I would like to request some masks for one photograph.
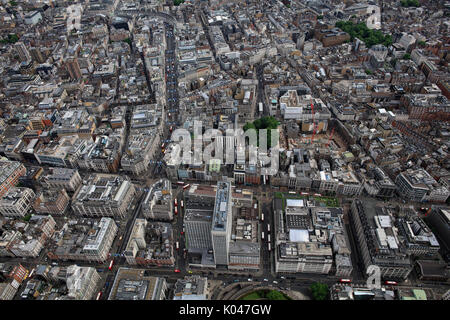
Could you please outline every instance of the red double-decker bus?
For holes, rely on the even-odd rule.
[[[343,283],[350,283],[353,281],[349,279],[340,279],[340,281],[338,282]]]

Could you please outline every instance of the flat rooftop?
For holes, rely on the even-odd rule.
[[[108,300],[153,300],[154,293],[160,291],[164,279],[146,275],[145,270],[141,269],[119,268],[114,281],[113,287]]]
[[[213,223],[212,230],[221,231],[225,231],[227,223],[229,207],[229,202],[231,194],[231,184],[228,182],[219,182],[217,188],[214,211],[213,216]]]

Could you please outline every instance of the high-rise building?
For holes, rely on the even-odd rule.
[[[70,78],[73,80],[77,80],[81,79],[82,76],[80,67],[77,58],[69,58],[68,60],[67,58],[66,65],[65,63],[68,73],[69,71]]]
[[[25,46],[23,42],[18,42],[14,45],[20,59],[22,62],[31,60],[31,56],[29,52]]]
[[[232,225],[232,211],[231,186],[230,182],[220,181],[222,182],[218,182],[212,221],[211,234],[214,256],[215,265],[229,265],[229,249]]]
[[[429,224],[433,229],[433,232],[439,240],[440,246],[441,247],[440,254],[446,261],[450,261],[450,210],[443,208],[437,207],[432,209],[432,210],[426,219]]]
[[[34,60],[39,63],[43,63],[45,62],[45,58],[40,49],[36,47],[32,47],[31,49],[30,47],[30,54],[33,59]]]

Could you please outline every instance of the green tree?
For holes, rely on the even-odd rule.
[[[278,127],[279,123],[274,117],[270,116],[266,117],[263,117],[254,121],[252,122],[254,123],[246,123],[246,124],[243,129],[246,131],[249,129],[254,129],[257,131],[258,145],[259,147],[259,130],[262,129],[267,129],[267,146],[268,148],[272,147],[271,135],[271,131],[272,129],[276,129]]]
[[[420,4],[418,0],[401,0],[400,3],[402,7],[420,7]]]
[[[261,129],[275,129],[278,127],[279,123],[274,117],[270,116],[266,117],[263,117],[259,119],[257,119],[251,123],[247,123],[244,127],[244,131],[245,131],[250,128],[253,128],[258,130]]]
[[[258,130],[262,128],[262,119],[258,119],[253,122],[253,123],[256,128],[257,130],[258,128]]]
[[[19,39],[17,35],[15,34],[10,34],[9,36],[8,34],[8,39],[10,40],[7,40],[11,43],[14,43],[18,41]]]
[[[125,38],[127,39],[122,40],[127,43],[131,46],[132,41],[131,40],[130,38]]]
[[[249,123],[246,123],[246,126],[245,124],[243,130],[246,131],[249,129],[256,129],[255,125],[251,122],[247,122]]]
[[[393,42],[392,37],[391,35],[386,35],[383,42],[382,42],[386,47],[390,46]]]
[[[408,53],[407,53],[403,55],[403,59],[406,60],[407,60],[411,59],[411,55]]]
[[[266,298],[270,300],[286,300],[285,296],[280,292],[276,290],[271,290],[271,291],[267,293]]]
[[[328,286],[325,284],[317,282],[315,282],[310,286],[310,290],[313,298],[315,300],[326,300],[328,296],[329,290],[328,291]]]
[[[14,43],[18,41],[19,39],[17,35],[15,34],[8,34],[7,38],[1,39],[0,42],[5,44],[8,43]]]
[[[319,20],[323,19],[323,15],[318,15],[317,18]]]

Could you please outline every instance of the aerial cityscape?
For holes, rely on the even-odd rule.
[[[168,300],[185,305],[177,313],[213,317],[214,309],[189,309],[186,300],[260,301],[247,314],[269,314],[271,300],[450,300],[450,1],[424,0],[74,0],[0,0],[0,300]]]

